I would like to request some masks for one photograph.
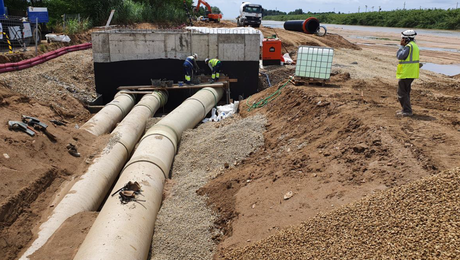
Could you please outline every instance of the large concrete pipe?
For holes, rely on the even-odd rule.
[[[115,95],[115,98],[81,127],[83,129],[97,136],[103,135],[108,133],[114,129],[117,123],[121,121],[128,113],[135,104],[135,97],[131,94],[120,92]]]
[[[194,127],[212,108],[221,98],[223,94],[222,88],[215,89],[211,88],[204,88],[185,101],[177,108],[151,128],[147,132],[143,137],[138,147],[130,160],[124,168],[121,175],[112,192],[113,193],[117,191],[130,181],[139,183],[141,187],[140,201],[122,204],[118,196],[111,196],[107,200],[74,259],[79,260],[108,259],[106,260],[147,259],[151,243],[156,217],[161,205],[164,182],[168,175],[179,141],[184,130]]]
[[[20,259],[26,259],[33,253],[44,245],[52,235],[66,219],[80,212],[87,211],[94,211],[99,208],[103,200],[115,181],[122,168],[128,159],[138,141],[144,132],[147,119],[153,116],[160,106],[163,106],[167,100],[167,95],[163,92],[155,92],[144,96],[140,101],[117,127],[111,134],[111,138],[99,157],[97,157],[85,173],[72,187],[68,193],[55,208],[48,220],[41,225],[37,238]]]

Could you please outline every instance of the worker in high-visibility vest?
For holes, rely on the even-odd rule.
[[[397,112],[397,115],[404,116],[412,116],[413,114],[410,99],[411,85],[414,79],[419,78],[419,70],[422,65],[419,60],[419,49],[415,41],[415,36],[418,34],[413,30],[407,30],[401,33],[401,38],[400,47],[396,55],[399,61],[396,76],[398,80],[399,78],[398,85],[398,91],[397,89],[398,99],[403,110]]]
[[[220,60],[216,59],[211,59],[207,58],[206,60],[205,58],[205,63],[208,65],[212,72],[212,76],[211,83],[212,83],[219,80],[220,74],[221,64],[222,64]]]
[[[196,73],[199,69],[199,68],[196,62],[197,56],[197,55],[195,52],[192,56],[188,56],[184,62],[183,65],[185,73],[185,82],[187,85],[191,85],[192,84],[191,79],[192,81],[193,72],[195,71]]]

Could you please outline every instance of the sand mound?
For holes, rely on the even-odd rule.
[[[325,215],[319,215],[309,221],[298,226],[289,228],[271,237],[244,248],[228,252],[223,255],[224,259],[350,259],[400,258],[407,259],[438,258],[450,259],[459,257],[460,237],[459,221],[460,199],[460,167],[450,171],[446,171],[436,176],[428,178],[374,195]]]

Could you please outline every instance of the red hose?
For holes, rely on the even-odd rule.
[[[92,47],[92,43],[85,43],[81,44],[72,46],[64,47],[30,59],[24,60],[19,62],[11,63],[0,64],[0,73],[9,72],[29,68],[60,56],[65,54],[69,52],[88,49]]]

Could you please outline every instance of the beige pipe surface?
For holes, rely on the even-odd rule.
[[[130,181],[140,183],[142,192],[138,197],[141,201],[122,204],[118,195],[109,197],[106,202],[73,260],[96,260],[105,259],[109,260],[146,259],[150,248],[157,214],[160,208],[165,179],[168,175],[180,139],[183,131],[196,125],[211,109],[221,98],[223,94],[222,88],[215,89],[209,88],[204,88],[188,99],[154,126],[147,131],[133,155],[123,170],[121,175],[112,192],[113,193],[121,188]]]
[[[129,156],[145,130],[146,123],[148,118],[152,117],[159,107],[164,105],[167,100],[167,95],[163,92],[157,92],[144,96],[128,115],[117,127],[112,133],[111,138],[99,157],[97,157],[85,173],[72,187],[68,193],[55,208],[48,220],[41,225],[37,238],[20,259],[26,259],[45,244],[52,235],[66,219],[80,212],[97,210],[126,162],[129,158]]]
[[[128,113],[134,105],[135,101],[135,97],[131,94],[118,92],[112,101],[106,105],[80,128],[83,129],[97,136],[109,133],[111,131],[115,128],[117,123],[121,121]]]

